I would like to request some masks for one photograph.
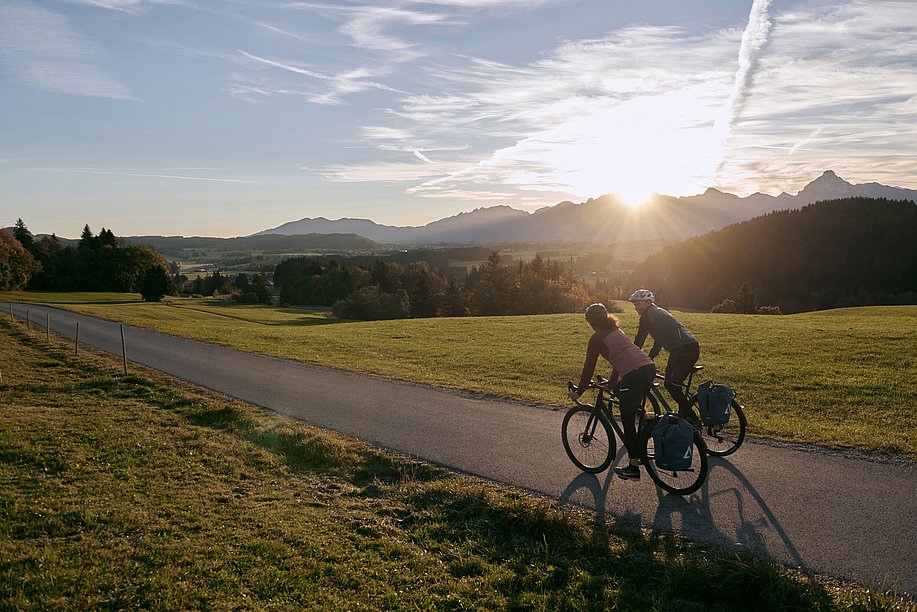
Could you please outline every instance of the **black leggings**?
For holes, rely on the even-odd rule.
[[[624,432],[624,441],[630,460],[635,460],[640,456],[640,452],[636,429],[635,418],[646,394],[653,384],[656,372],[655,364],[648,364],[624,375],[614,388],[615,395],[619,398],[621,416]]]
[[[679,406],[679,414],[685,415],[688,408],[688,399],[682,385],[699,359],[699,345],[695,342],[688,344],[679,346],[672,349],[666,366],[664,386]]]

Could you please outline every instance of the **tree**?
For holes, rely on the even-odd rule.
[[[454,275],[450,275],[448,279],[444,294],[442,315],[450,317],[468,316],[469,312],[466,303],[462,288],[458,283]]]
[[[41,270],[41,265],[8,230],[0,230],[0,291],[17,290],[25,287],[33,275]]]
[[[259,302],[265,304],[271,304],[273,299],[273,291],[270,283],[264,273],[253,274],[251,285],[251,291],[256,294]]]
[[[513,287],[509,275],[510,271],[508,267],[502,263],[500,256],[495,250],[478,269],[478,281],[471,294],[471,301],[474,314],[483,315],[501,315],[510,314],[510,306],[512,302]]]
[[[157,302],[174,291],[174,288],[170,274],[164,267],[156,265],[147,269],[140,279],[139,286],[140,293],[144,300],[148,302]]]
[[[755,314],[757,310],[757,302],[755,294],[751,287],[747,283],[743,282],[739,289],[736,301],[736,311],[741,314]]]
[[[31,252],[33,244],[33,236],[26,227],[22,219],[20,217],[16,222],[13,231],[13,235],[25,249]]]
[[[79,244],[80,248],[92,246],[95,239],[93,234],[88,224],[86,224],[82,231],[80,240]]]

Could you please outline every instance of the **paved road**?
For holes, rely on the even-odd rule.
[[[599,514],[644,527],[673,531],[693,539],[768,552],[783,563],[854,581],[898,586],[899,591],[917,592],[917,463],[883,463],[840,455],[747,442],[737,454],[727,459],[712,458],[708,483],[689,498],[661,494],[647,477],[638,483],[581,473],[568,461],[559,438],[563,413],[507,401],[474,398],[456,392],[329,369],[234,350],[125,326],[128,360],[302,420],[467,473],[508,484],[596,510]],[[28,309],[34,325],[43,330],[47,312],[51,312],[51,331],[73,338],[77,319],[80,323],[80,341],[118,355],[122,354],[119,324],[42,306],[15,304],[12,311],[24,318]],[[9,313],[9,304],[1,304],[0,313]]]

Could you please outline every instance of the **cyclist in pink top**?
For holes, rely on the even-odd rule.
[[[587,321],[595,332],[589,340],[585,361],[577,390],[570,391],[570,398],[575,401],[593,377],[599,354],[613,365],[609,383],[619,400],[626,447],[628,451],[629,466],[615,469],[615,474],[624,479],[639,480],[640,475],[638,460],[640,453],[636,430],[635,417],[643,399],[653,383],[656,372],[654,362],[624,334],[616,317],[609,315],[605,306],[598,302],[587,307],[585,314]]]

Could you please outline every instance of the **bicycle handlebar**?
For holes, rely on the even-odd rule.
[[[611,389],[606,386],[609,381],[598,374],[594,381],[590,381],[583,389],[578,389],[572,380],[568,380],[567,383],[568,391],[580,391],[580,393],[590,389],[596,389],[608,392],[612,396],[614,395]],[[573,401],[575,405],[582,406],[589,406],[589,404],[584,404],[577,399]]]

